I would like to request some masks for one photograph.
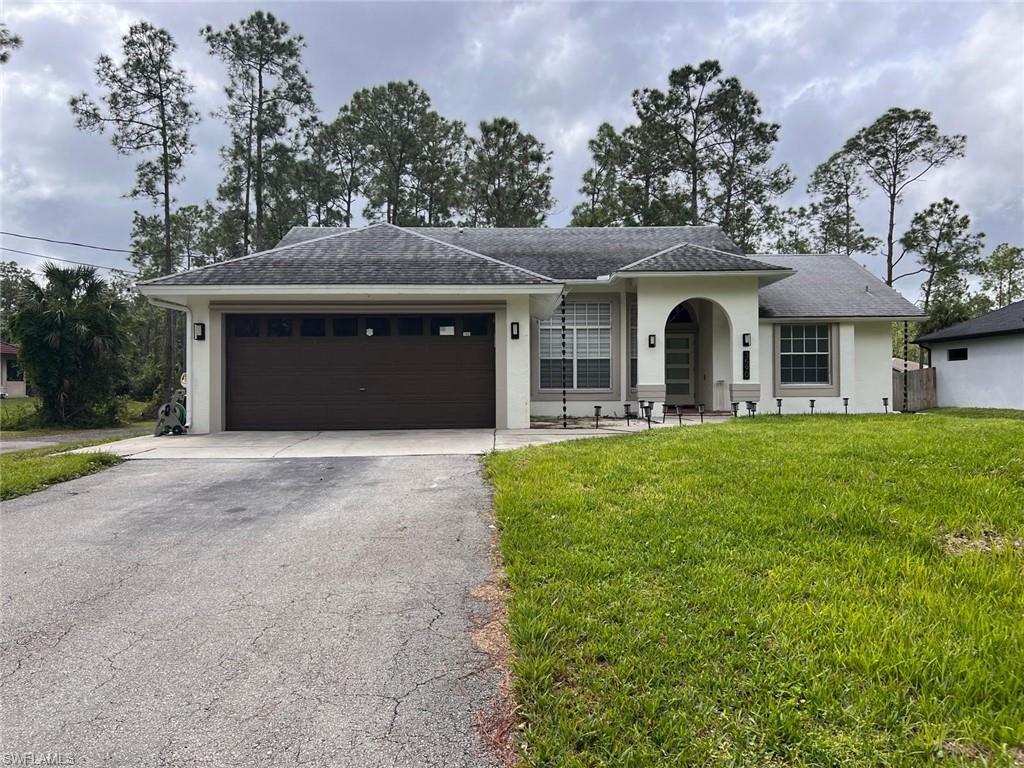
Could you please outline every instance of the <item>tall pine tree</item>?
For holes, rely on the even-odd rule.
[[[226,175],[220,192],[241,223],[241,248],[243,252],[270,247],[274,238],[265,231],[268,199],[267,182],[270,171],[265,157],[272,146],[284,137],[293,117],[313,112],[311,86],[302,65],[303,37],[290,34],[289,26],[268,13],[257,12],[219,32],[208,26],[200,31],[211,53],[222,60],[227,70],[229,82],[225,89],[228,103],[220,113],[230,124],[231,141],[221,153]],[[280,151],[275,151],[275,160],[279,160]]]
[[[140,154],[145,157],[136,167],[136,183],[130,193],[133,197],[147,197],[162,208],[162,274],[170,274],[175,266],[172,242],[172,186],[181,180],[184,159],[192,150],[190,131],[200,118],[191,105],[192,88],[184,70],[175,68],[172,58],[177,47],[170,34],[144,21],[131,26],[122,41],[122,61],[116,62],[106,54],[99,56],[96,67],[96,77],[102,92],[98,102],[85,93],[71,98],[70,105],[78,128],[99,132],[110,129],[111,141],[118,154]],[[175,386],[173,365],[174,347],[174,323],[170,313],[165,313],[165,327],[163,373],[163,394],[168,397]]]

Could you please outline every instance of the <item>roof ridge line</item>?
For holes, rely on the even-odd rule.
[[[670,252],[686,244],[685,242],[680,242],[660,250],[654,253],[619,267],[614,271],[618,272],[622,272],[647,261]]]
[[[650,255],[618,268],[614,271],[619,272],[624,272],[655,258],[664,255],[684,246],[692,247],[718,254],[740,259],[770,269],[786,269],[785,267],[781,267],[763,262],[746,254],[740,253],[741,254],[732,253],[719,249],[695,243],[683,241]],[[712,225],[701,225],[704,226],[714,226]]]
[[[484,260],[519,271],[548,282],[555,283],[560,281],[550,277],[469,249],[417,232],[411,227],[407,228],[391,223],[386,224],[405,233],[419,237],[438,244],[453,248],[469,255],[475,256]]]
[[[733,257],[737,257],[756,263],[763,263],[745,253],[735,254],[724,251],[723,250],[695,243],[689,245],[712,252]],[[775,266],[766,264],[763,266]]]
[[[173,277],[184,274],[190,274],[210,268],[276,252],[299,246],[332,238],[348,235],[356,232],[384,225],[382,221],[357,228],[350,228],[343,232],[338,232],[307,240],[276,247],[229,259],[209,264],[193,269],[160,276],[143,281],[138,281],[135,285],[143,285],[153,283],[168,277]]]

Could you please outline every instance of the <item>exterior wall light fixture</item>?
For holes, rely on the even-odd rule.
[[[650,334],[648,337],[648,344],[649,348],[656,348],[656,334]]]
[[[194,340],[201,341],[205,340],[205,323],[198,322],[193,324],[193,336]]]
[[[752,338],[750,333],[742,333],[742,347],[750,347],[752,342]]]
[[[520,339],[520,326],[519,322],[513,321],[510,326],[510,333],[511,339],[516,340]]]

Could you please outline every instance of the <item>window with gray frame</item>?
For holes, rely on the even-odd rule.
[[[565,385],[567,389],[609,389],[611,385],[611,357],[612,353],[611,304],[606,302],[566,303],[565,312],[566,338],[565,361]],[[562,319],[560,307],[550,319],[541,322],[539,327],[540,389],[561,389],[563,385],[561,336]]]
[[[784,325],[780,327],[779,346],[779,372],[781,384],[826,385],[831,384],[831,337],[829,324],[816,324],[814,325]]]

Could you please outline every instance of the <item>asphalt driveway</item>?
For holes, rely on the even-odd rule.
[[[136,461],[2,504],[0,546],[3,618],[0,633],[0,752],[57,752],[80,765],[134,765],[487,766],[495,763],[473,724],[495,704],[499,675],[488,656],[472,647],[470,631],[490,619],[490,607],[469,594],[489,577],[489,495],[473,455],[390,458]]]

